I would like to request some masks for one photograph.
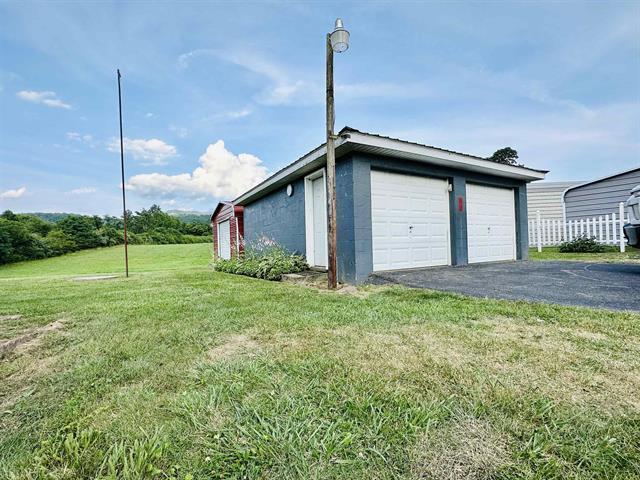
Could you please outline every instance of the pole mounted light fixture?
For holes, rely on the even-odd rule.
[[[345,51],[349,48],[349,44],[350,34],[344,27],[342,20],[339,17],[335,22],[334,31],[330,35],[330,40],[333,51],[337,53],[341,53]]]
[[[337,209],[336,205],[335,164],[335,145],[334,124],[335,120],[334,99],[333,58],[333,52],[341,53],[347,50],[349,46],[350,34],[344,27],[342,20],[338,18],[335,22],[334,31],[326,35],[326,140],[327,187],[328,253],[328,289],[337,289],[337,230],[336,215]]]

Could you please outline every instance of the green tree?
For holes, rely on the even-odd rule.
[[[53,255],[62,255],[77,250],[77,244],[71,237],[61,230],[53,230],[48,233],[44,240],[45,243]]]
[[[31,233],[24,225],[17,221],[8,220],[4,217],[0,219],[0,264],[26,260],[44,258],[48,256],[50,252],[45,244],[35,235]]]
[[[128,224],[129,228],[135,233],[147,233],[159,229],[180,229],[181,224],[180,220],[162,211],[158,205],[153,205],[148,209],[144,209],[140,211],[136,211],[134,215],[127,214]]]
[[[30,214],[17,214],[15,216],[17,221],[21,223],[28,229],[30,233],[34,233],[44,237],[54,228],[54,224],[53,224],[38,217]]]
[[[517,151],[509,147],[505,147],[494,152],[492,156],[486,159],[501,164],[510,165],[519,165],[516,161],[519,157]]]
[[[0,216],[0,218],[4,218],[4,219],[13,221],[17,220],[17,215],[10,210],[5,210]]]
[[[70,215],[59,222],[56,226],[74,241],[79,249],[93,248],[102,246],[100,237],[97,232],[95,222],[93,217],[77,215]]]

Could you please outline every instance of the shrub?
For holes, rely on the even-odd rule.
[[[231,273],[269,280],[280,280],[284,274],[295,273],[308,269],[308,265],[304,257],[290,252],[284,248],[273,243],[267,244],[262,241],[253,246],[245,246],[245,253],[239,258],[233,258],[229,260],[221,259],[216,260],[214,264],[215,270],[227,273]]]
[[[102,246],[101,240],[96,229],[95,219],[92,217],[77,215],[70,215],[56,224],[63,232],[74,239],[79,249],[93,248]]]
[[[60,255],[77,250],[77,245],[73,239],[61,230],[53,230],[44,238],[44,242],[50,250],[52,255]]]
[[[31,233],[24,225],[17,221],[12,221],[5,218],[0,218],[0,264],[27,260],[44,258],[49,256],[50,252],[46,244],[42,241],[38,235]]]
[[[596,241],[595,237],[589,237],[585,235],[578,237],[571,241],[562,243],[559,247],[559,252],[564,253],[600,253],[608,250],[607,246],[601,244]]]

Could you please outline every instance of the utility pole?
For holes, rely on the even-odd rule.
[[[118,88],[119,112],[120,145],[121,161],[121,174],[122,192],[123,212],[124,234],[125,265],[125,274],[128,279],[129,275],[128,262],[128,250],[127,227],[127,212],[126,208],[125,185],[124,162],[123,132],[122,121],[122,112],[121,89],[121,75],[119,69],[117,70]]]
[[[334,102],[333,65],[333,50],[330,38],[330,34],[327,33],[326,50],[326,154],[328,209],[328,289],[337,289],[337,233],[336,212],[335,163],[334,126],[335,121]]]
[[[335,144],[334,125],[335,121],[334,100],[333,55],[334,51],[340,53],[348,49],[350,34],[344,27],[342,20],[338,18],[335,23],[334,31],[326,36],[326,158],[327,178],[328,242],[328,289],[337,289],[337,229],[336,214],[337,210],[336,201]]]

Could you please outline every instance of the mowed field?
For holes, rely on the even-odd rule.
[[[346,295],[212,272],[209,244],[131,247],[131,277],[89,282],[73,281],[75,275],[118,272],[122,267],[122,248],[103,249],[0,268],[0,344],[19,339],[3,351],[0,361],[0,478],[168,478],[467,479],[640,478],[640,316],[636,314],[467,298],[449,294],[392,287],[365,287]]]

